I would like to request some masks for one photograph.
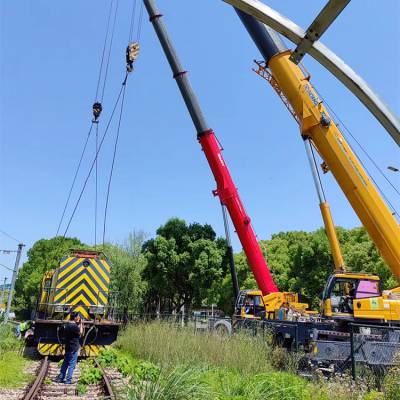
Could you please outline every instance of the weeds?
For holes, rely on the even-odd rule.
[[[221,338],[212,334],[195,333],[190,329],[163,323],[154,322],[150,324],[141,324],[129,327],[119,339],[117,346],[137,358],[148,360],[166,367],[172,367],[176,365],[187,365],[191,364],[236,369],[242,372],[260,373],[271,371],[272,368],[268,361],[272,348],[260,337],[250,337],[243,335],[236,335],[231,337]]]
[[[190,399],[203,400],[214,399],[211,388],[202,381],[202,376],[203,372],[201,368],[191,367],[178,367],[169,371],[163,370],[155,380],[145,381],[141,381],[131,386],[128,391],[128,398],[131,400],[185,400]]]
[[[31,379],[31,375],[25,373],[21,373],[27,366],[28,362],[19,352],[22,345],[22,341],[17,340],[14,333],[14,329],[10,326],[6,325],[0,325],[0,387],[7,388],[17,388],[23,386]]]

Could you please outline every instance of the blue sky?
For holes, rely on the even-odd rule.
[[[104,0],[68,1],[1,1],[0,150],[0,229],[7,231],[30,247],[37,239],[54,237],[73,175],[90,122],[109,2]],[[253,58],[261,58],[232,9],[219,0],[159,0],[158,4],[208,120],[223,145],[225,159],[259,238],[266,239],[273,233],[288,230],[314,230],[322,225],[317,201],[302,142],[294,121],[270,87],[251,71]],[[210,223],[220,236],[224,233],[219,203],[210,193],[216,186],[197,141],[194,129],[153,30],[145,13],[142,32],[141,53],[135,72],[130,76],[111,196],[106,239],[121,243],[131,230],[144,230],[151,237],[157,228],[170,217],[177,216],[191,222]],[[400,109],[399,2],[395,0],[380,2],[366,0],[352,2],[323,38],[324,42],[360,74],[390,106],[398,116]],[[303,62],[312,75],[312,82],[382,168],[400,164],[399,150],[387,133],[351,93],[309,56]],[[119,11],[107,87],[103,104],[105,121],[119,89],[124,69],[124,55],[128,35],[131,0],[120,0]],[[94,182],[92,178],[68,233],[87,243],[94,242]],[[324,176],[324,184],[336,224],[348,228],[361,225],[331,176]],[[266,3],[306,28],[326,1],[270,1]],[[115,125],[110,131],[99,159],[99,219],[101,224],[115,129]],[[85,158],[73,199],[80,188],[94,153],[94,142],[90,141],[90,154]],[[399,198],[371,167],[373,174],[391,201],[400,209]],[[0,234],[0,249],[16,247],[16,242]],[[0,254],[0,264],[13,265],[13,256]],[[400,187],[400,174],[387,172],[394,184]],[[233,234],[235,251],[240,251],[240,244]],[[8,272],[1,268],[0,280]]]

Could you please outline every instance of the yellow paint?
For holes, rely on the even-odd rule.
[[[289,60],[290,51],[275,55],[269,62],[269,66],[275,79],[296,113],[300,117],[302,134],[310,138],[315,147],[329,168],[350,203],[396,278],[400,283],[400,227],[382,198],[362,167],[356,156],[352,151],[309,82],[299,67]],[[331,121],[329,126],[324,127],[321,123],[322,114]]]
[[[335,226],[334,226],[332,217],[328,203],[325,202],[320,204],[320,208],[324,223],[326,233],[329,241],[333,259],[336,271],[341,271],[345,269],[344,264],[344,260],[341,251],[339,242],[337,236]]]
[[[40,354],[44,356],[64,356],[65,352],[64,346],[59,344],[53,344],[39,343],[37,348]],[[98,355],[101,350],[109,348],[109,346],[95,345],[85,345],[83,349],[81,347],[79,355],[82,357],[94,357]]]

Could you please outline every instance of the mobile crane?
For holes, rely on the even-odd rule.
[[[274,282],[257,240],[256,236],[251,225],[251,221],[245,210],[221,152],[218,141],[213,131],[208,125],[202,112],[200,105],[188,79],[188,75],[181,64],[160,13],[157,8],[154,0],[144,0],[144,3],[159,40],[172,70],[173,74],[197,131],[197,136],[217,184],[217,189],[213,191],[213,195],[219,197],[222,206],[227,208],[257,283],[259,289],[269,305],[269,312],[271,316],[281,308],[283,304],[290,304],[297,309],[305,309],[307,305],[299,302],[298,294],[287,292],[280,292]]]
[[[296,347],[308,349],[315,338],[314,331],[335,332],[339,326],[331,319],[322,321],[316,312],[307,311],[307,304],[299,302],[299,294],[287,292],[279,292],[274,282],[251,225],[250,219],[245,211],[222,154],[217,140],[214,133],[207,124],[199,104],[188,79],[187,72],[183,69],[176,52],[154,0],[143,0],[149,16],[173,73],[173,77],[176,81],[191,117],[197,131],[197,136],[217,184],[217,189],[213,191],[214,196],[218,196],[222,206],[227,208],[257,283],[259,290],[253,291],[243,291],[237,293],[236,310],[236,318],[242,322],[251,319],[263,319],[271,322],[275,336],[287,339],[289,343],[295,343]],[[317,124],[312,124],[310,119],[315,113],[314,108],[320,106],[314,104],[310,96],[311,104],[306,103],[311,109],[304,116],[294,107],[296,112],[304,121],[302,127],[316,130],[321,123],[321,128],[329,131],[331,123],[325,123],[329,118],[328,114],[323,110],[325,118]],[[354,279],[359,281],[376,282],[380,278],[373,276],[343,274],[345,279]],[[288,320],[282,311],[289,308],[299,312],[305,317],[301,320],[295,321]],[[338,275],[328,282],[326,294],[326,300],[330,300],[330,293],[335,282],[342,278]],[[214,328],[218,325],[232,329],[232,321],[222,320],[215,323]],[[324,214],[330,219],[325,201],[321,208]],[[301,93],[315,93],[308,85]],[[249,313],[246,306],[250,298],[253,312]],[[343,263],[338,254],[337,267],[341,267]],[[274,42],[268,37],[263,37],[274,46]],[[363,307],[368,304],[361,299]],[[328,311],[330,301],[326,301]],[[295,97],[289,100],[294,101]]]
[[[325,173],[331,171],[339,185],[389,267],[396,278],[400,283],[400,226],[373,184],[333,120],[310,82],[310,75],[289,59],[292,52],[287,49],[277,34],[250,16],[236,9],[241,20],[263,56],[264,62],[258,62],[257,73],[271,83],[271,84],[300,126],[300,132],[308,151],[311,146],[315,148],[324,161],[322,166]],[[346,273],[338,271],[329,278],[323,293],[323,316],[347,320],[360,320],[364,322],[387,323],[400,323],[400,286],[382,294],[379,291],[379,277],[368,274],[354,273]],[[343,263],[338,252],[338,244],[330,214],[321,201],[321,209],[326,229],[331,245],[336,267]],[[342,291],[351,290],[350,297]],[[349,304],[339,304],[345,300]]]

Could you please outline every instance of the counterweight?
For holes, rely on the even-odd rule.
[[[279,291],[273,280],[250,222],[250,219],[245,210],[232,179],[213,131],[207,124],[195,94],[188,79],[187,72],[183,69],[161,17],[162,17],[153,0],[144,0],[145,6],[165,54],[171,67],[173,74],[197,131],[197,136],[213,174],[217,184],[217,189],[213,192],[215,196],[219,196],[221,203],[226,206],[258,285],[263,295]]]

